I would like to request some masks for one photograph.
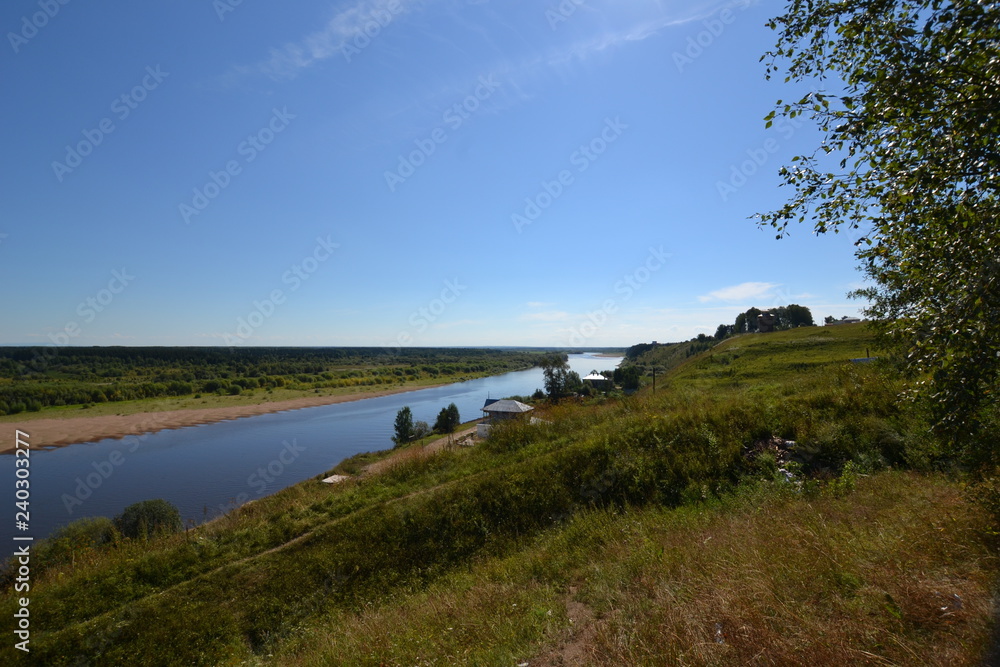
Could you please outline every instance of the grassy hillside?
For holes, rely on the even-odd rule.
[[[745,664],[755,660],[770,664],[976,664],[986,646],[997,570],[987,515],[962,492],[963,481],[931,471],[947,463],[918,415],[895,401],[899,383],[888,364],[851,364],[871,342],[863,326],[807,329],[734,338],[678,366],[656,392],[546,408],[547,424],[510,426],[480,445],[415,459],[383,474],[330,487],[311,479],[197,529],[151,542],[120,541],[109,547],[77,548],[70,558],[33,563],[32,658],[42,664],[370,664]],[[16,604],[8,584],[0,601],[0,613],[10,619]],[[0,648],[6,660],[18,657],[9,644]]]

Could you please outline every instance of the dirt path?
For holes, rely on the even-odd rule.
[[[465,429],[433,441],[421,447],[413,447],[406,449],[366,466],[360,474],[364,476],[377,475],[399,464],[428,457],[448,447],[452,441],[457,447],[459,442],[470,437],[474,438],[477,426],[473,425]]]

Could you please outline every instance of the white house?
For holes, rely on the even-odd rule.
[[[482,410],[485,414],[484,421],[477,426],[477,436],[484,438],[488,436],[490,427],[493,423],[519,418],[533,411],[533,407],[512,399],[487,399]]]

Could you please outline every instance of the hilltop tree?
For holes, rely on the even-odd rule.
[[[786,81],[831,85],[834,90],[814,90],[796,101],[778,102],[766,123],[809,115],[826,136],[815,152],[799,156],[779,173],[792,192],[789,201],[778,210],[758,215],[760,224],[772,226],[782,238],[791,222],[809,222],[817,233],[859,228],[858,256],[872,286],[854,293],[870,302],[865,312],[884,346],[897,349],[917,381],[916,392],[929,400],[941,432],[955,441],[977,429],[983,407],[989,405],[1000,380],[1000,329],[996,326],[1000,313],[1000,113],[1000,3],[963,0],[789,0],[784,14],[769,22],[779,37],[773,50],[766,54],[768,78],[782,65],[787,68]]]
[[[810,308],[796,304],[790,304],[778,310],[782,328],[793,328],[801,326],[814,326],[814,320]]]
[[[746,311],[738,315],[735,321],[734,328],[736,333],[753,333],[758,331],[758,327],[757,316],[763,312],[753,306]]]
[[[396,447],[402,446],[413,439],[414,433],[414,426],[412,412],[408,406],[404,406],[397,413],[394,424],[394,435],[392,439]]]

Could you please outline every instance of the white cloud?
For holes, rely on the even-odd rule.
[[[742,301],[763,298],[772,295],[775,288],[780,287],[779,284],[763,282],[745,282],[740,284],[723,288],[698,297],[699,301],[703,303],[714,301]]]
[[[309,34],[296,42],[289,43],[280,48],[271,49],[269,58],[258,65],[257,70],[275,79],[294,78],[299,70],[343,52],[345,47],[352,46],[357,38],[372,39],[371,34],[376,34],[409,10],[415,0],[358,0],[353,5],[339,11],[319,30]]]
[[[255,71],[275,79],[293,79],[300,70],[356,47],[358,42],[365,44],[379,37],[379,33],[408,12],[428,7],[428,0],[356,0],[354,4],[340,10],[319,29],[281,47],[271,49],[268,58],[253,67],[236,67],[236,73],[243,74]],[[716,13],[726,3],[710,0],[699,6],[688,7],[682,12],[665,13],[659,2],[630,7],[626,11],[616,2],[599,3],[600,7],[587,12],[592,20],[583,21],[574,16],[567,19],[575,27],[583,27],[583,35],[543,52],[537,52],[524,58],[514,69],[530,72],[541,63],[556,69],[569,61],[582,60],[613,47],[644,40],[667,28],[703,19]],[[479,25],[465,21],[460,12],[451,11],[450,16],[465,23],[466,28],[480,32],[489,40],[489,32]],[[544,16],[539,13],[539,26],[545,26]],[[495,69],[501,72],[510,68],[510,64]],[[434,35],[434,39],[442,39],[442,35]]]

